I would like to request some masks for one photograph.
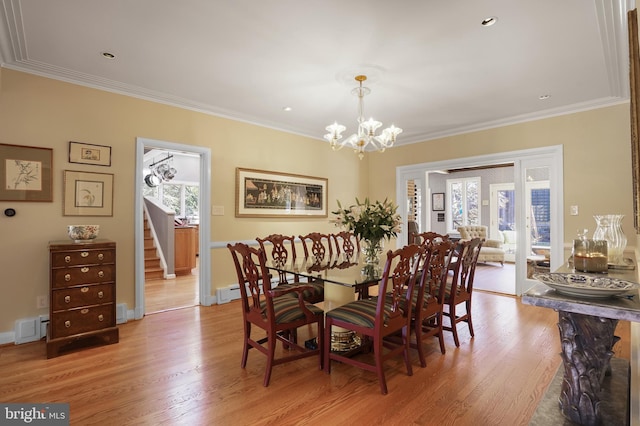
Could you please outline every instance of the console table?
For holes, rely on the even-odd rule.
[[[562,294],[540,282],[525,292],[522,297],[522,302],[526,304],[554,309],[558,312],[564,371],[564,376],[561,393],[559,397],[560,408],[564,416],[575,423],[585,425],[599,425],[602,420],[600,410],[601,384],[605,374],[610,373],[610,360],[613,355],[612,347],[619,339],[614,334],[618,320],[632,321],[632,348],[630,396],[630,417],[634,425],[639,419],[634,419],[639,408],[637,360],[638,348],[637,332],[640,321],[640,293],[638,289],[631,293],[633,297],[618,297],[602,299],[579,298]],[[609,276],[639,283],[637,271],[609,270]],[[557,272],[573,272],[568,266],[564,266]]]

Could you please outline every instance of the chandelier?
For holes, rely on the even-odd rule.
[[[396,139],[397,135],[401,133],[402,129],[393,125],[383,130],[379,136],[375,134],[376,130],[383,125],[382,123],[371,118],[365,121],[363,115],[363,97],[371,92],[369,88],[363,86],[363,82],[367,79],[366,75],[358,75],[354,78],[359,83],[359,87],[354,88],[351,93],[358,96],[358,131],[342,141],[342,132],[346,130],[345,126],[341,125],[335,122],[325,128],[329,133],[323,136],[329,142],[332,150],[338,150],[346,146],[351,147],[361,160],[363,159],[366,148],[369,146],[376,151],[383,152],[387,148],[392,147]]]

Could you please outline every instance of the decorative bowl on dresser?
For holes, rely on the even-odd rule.
[[[72,243],[68,241],[49,241],[50,263],[50,317],[47,335],[47,358],[55,357],[69,351],[88,346],[117,343],[119,339],[119,332],[116,326],[116,242],[103,239],[97,239],[90,242]]]

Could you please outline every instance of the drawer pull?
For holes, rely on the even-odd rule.
[[[81,268],[81,272],[86,273],[89,271],[89,267],[85,267],[87,266]]]
[[[87,293],[89,290],[89,288],[87,287],[82,287],[81,290],[82,293]]]
[[[71,259],[71,256],[67,255],[68,256],[65,256],[64,260],[66,263],[70,263]]]
[[[98,298],[102,299],[104,296],[104,295],[103,291],[99,291],[97,295],[98,297]]]
[[[86,252],[81,252],[81,257],[85,258],[89,256],[89,252],[84,251]]]
[[[99,322],[100,321],[103,321],[104,319],[104,317],[101,313],[98,317]]]
[[[85,308],[80,311],[82,315],[83,314],[87,314],[89,311],[89,309]]]
[[[64,299],[65,303],[70,303],[71,299],[71,298],[68,294]]]
[[[71,323],[68,319],[64,324],[66,328],[67,328],[71,327]]]
[[[103,253],[99,253],[98,256],[98,260],[103,260],[104,258],[104,257]]]
[[[98,277],[100,277],[100,278],[104,277],[104,273],[102,270],[98,272]]]
[[[71,280],[71,275],[69,274],[65,274],[64,279],[64,280],[68,282],[69,281]]]

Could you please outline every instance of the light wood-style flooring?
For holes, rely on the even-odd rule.
[[[436,339],[426,342],[428,366],[420,369],[416,352],[412,351],[414,375],[407,376],[401,359],[390,360],[386,365],[389,395],[381,395],[375,374],[334,362],[330,376],[319,370],[317,359],[309,358],[274,367],[270,387],[262,387],[266,357],[254,350],[250,351],[247,369],[241,369],[242,326],[240,301],[208,307],[193,307],[162,312],[120,326],[120,343],[92,348],[46,360],[44,342],[0,347],[0,402],[70,402],[71,425],[364,425],[526,425],[561,363],[556,313],[548,309],[523,305],[518,298],[477,291],[474,296],[475,338],[471,338],[465,325],[460,326],[461,347],[456,348],[449,332],[444,336],[448,353],[441,355]],[[629,359],[629,324],[619,323],[617,334],[623,338],[615,347],[616,356]],[[298,337],[305,340],[313,330],[301,329]]]
[[[195,306],[199,304],[198,268],[196,267],[190,274],[180,275],[173,279],[158,279],[145,281],[145,313],[148,314],[162,312],[168,310]]]

